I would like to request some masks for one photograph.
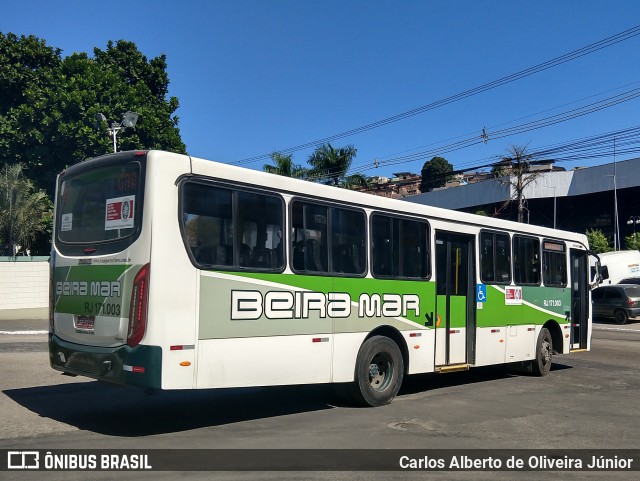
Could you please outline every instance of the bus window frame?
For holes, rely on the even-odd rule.
[[[85,161],[71,167],[60,174],[57,178],[55,198],[56,210],[54,220],[55,227],[54,244],[56,249],[64,256],[89,256],[116,254],[125,250],[137,241],[142,232],[144,216],[144,198],[146,194],[146,189],[147,152],[122,152],[114,154],[110,154]],[[59,207],[59,197],[62,183],[71,180],[75,177],[94,170],[125,164],[134,164],[138,165],[139,181],[136,196],[136,203],[134,217],[135,228],[132,233],[119,239],[94,242],[67,242],[60,239],[59,235],[62,212]]]
[[[296,195],[289,200],[287,212],[288,218],[288,232],[289,236],[288,247],[289,251],[288,256],[289,267],[292,272],[297,275],[347,278],[365,278],[369,271],[368,252],[369,232],[367,227],[368,223],[368,216],[365,209],[354,206],[329,202],[312,197],[307,197]],[[327,238],[331,245],[327,244],[327,259],[328,263],[326,271],[303,271],[299,270],[294,267],[293,224],[293,207],[295,202],[300,202],[327,207]],[[331,230],[333,219],[330,210],[332,208],[361,213],[364,217],[364,244],[363,249],[365,249],[363,272],[359,274],[351,273],[345,273],[332,271],[333,265],[333,257],[331,253],[333,232]]]
[[[373,210],[369,216],[368,230],[370,235],[369,248],[369,263],[371,275],[374,279],[389,280],[414,281],[431,281],[433,274],[433,260],[432,237],[433,229],[428,219],[417,216],[402,215],[381,210]],[[416,222],[425,224],[427,229],[425,239],[425,246],[427,250],[426,255],[426,263],[427,273],[426,277],[411,277],[388,275],[390,276],[374,274],[373,247],[371,243],[373,240],[372,234],[373,230],[373,221],[375,216],[380,216],[390,218]]]
[[[556,239],[543,238],[541,244],[541,263],[542,285],[546,287],[555,288],[566,288],[568,284],[569,280],[569,273],[568,271],[569,267],[568,252],[569,250],[565,241],[561,241]],[[563,254],[564,260],[564,284],[546,284],[544,277],[545,268],[544,255],[545,251],[552,253]],[[560,251],[554,251],[549,249],[545,249],[544,245],[547,242],[554,244],[562,245],[564,250]]]
[[[478,236],[478,243],[479,267],[478,271],[480,280],[483,284],[494,285],[511,285],[514,280],[514,266],[513,243],[513,237],[518,234],[513,234],[507,231],[501,231],[489,229],[480,229]],[[493,263],[495,269],[496,263],[495,248],[496,250],[495,239],[495,235],[503,235],[507,237],[509,241],[509,278],[506,282],[490,281],[484,281],[482,269],[482,234],[489,234],[493,235]]]
[[[284,198],[278,191],[249,187],[244,184],[213,178],[199,176],[184,176],[178,183],[178,220],[180,232],[185,250],[192,264],[196,269],[209,271],[245,272],[268,273],[281,274],[286,270],[287,262],[286,244],[287,240],[287,233],[286,203]],[[202,264],[197,261],[191,248],[188,243],[184,224],[184,188],[186,184],[197,184],[231,191],[231,217],[233,221],[238,215],[238,202],[235,194],[241,192],[261,195],[276,198],[280,201],[282,217],[282,235],[281,240],[282,250],[282,264],[277,268],[268,268],[236,265],[236,244],[237,240],[236,231],[237,227],[235,222],[233,228],[234,237],[233,244],[234,252],[232,265],[208,264]]]
[[[514,233],[511,237],[512,247],[512,281],[515,286],[542,286],[543,279],[542,266],[542,243],[541,238],[534,235],[530,235],[518,233]],[[517,238],[533,240],[538,242],[538,246],[537,250],[538,254],[538,276],[539,278],[537,283],[532,283],[518,282],[516,279],[516,254],[515,243]]]

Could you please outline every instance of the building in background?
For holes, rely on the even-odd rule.
[[[591,228],[599,229],[612,239],[620,239],[618,248],[624,248],[624,237],[631,234],[639,227],[629,220],[640,215],[640,158],[592,167],[564,171],[552,169],[542,174],[524,190],[525,206],[525,222],[545,226],[582,233]],[[437,190],[403,198],[407,201],[474,213],[479,213],[513,220],[517,220],[517,202],[505,203],[513,196],[514,188],[494,178],[478,182]]]

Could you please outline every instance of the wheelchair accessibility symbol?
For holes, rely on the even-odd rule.
[[[482,284],[477,284],[476,287],[476,302],[481,303],[487,302],[486,301],[486,285]]]

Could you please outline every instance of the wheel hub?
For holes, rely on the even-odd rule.
[[[369,369],[369,379],[371,387],[377,391],[381,391],[385,389],[389,383],[391,368],[391,361],[387,359],[381,354],[377,354],[371,361]]]

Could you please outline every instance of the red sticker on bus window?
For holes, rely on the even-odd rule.
[[[134,227],[134,206],[135,196],[125,196],[123,197],[114,198],[106,200],[105,223],[105,230],[110,230]]]

